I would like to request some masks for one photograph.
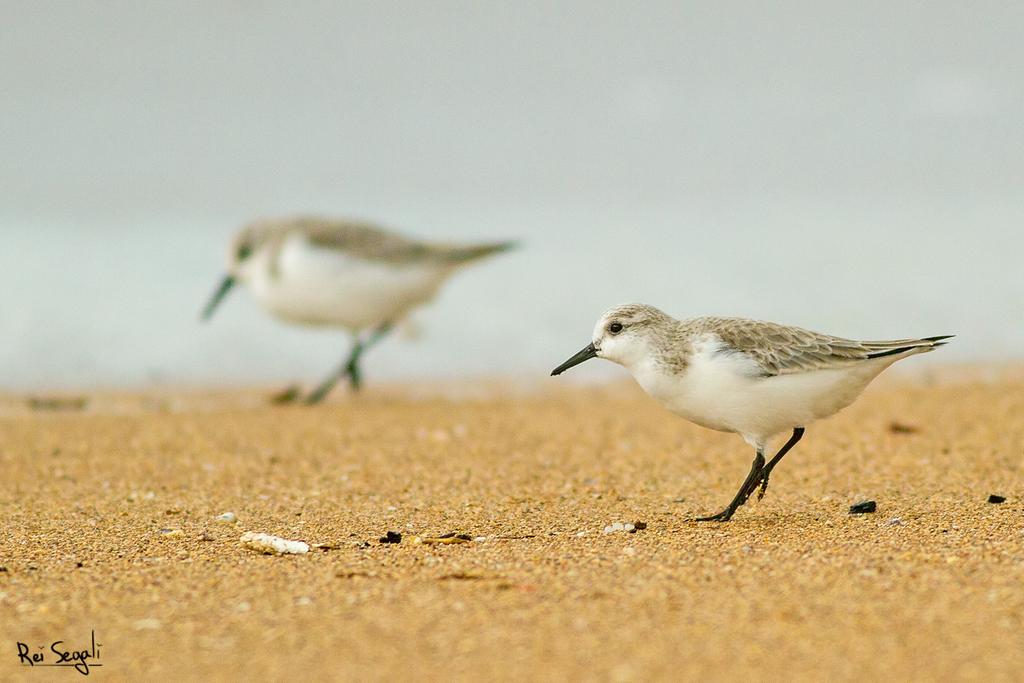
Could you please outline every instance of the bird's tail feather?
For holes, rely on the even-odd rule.
[[[452,248],[448,254],[448,260],[454,264],[462,264],[472,262],[496,254],[508,251],[516,248],[519,246],[517,242],[509,241],[504,242],[472,245]]]
[[[910,352],[919,353],[928,352],[946,344],[946,341],[955,335],[941,335],[926,338],[875,342],[862,342],[869,350],[867,358],[871,359],[902,354]]]

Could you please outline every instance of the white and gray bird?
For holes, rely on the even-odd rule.
[[[461,268],[486,257],[513,248],[512,242],[465,245],[433,243],[411,239],[364,222],[313,217],[297,217],[257,221],[242,228],[231,242],[226,275],[201,314],[206,321],[236,282],[245,285],[263,308],[283,321],[309,326],[342,328],[353,336],[352,348],[339,369],[328,377],[307,399],[308,404],[323,400],[340,378],[347,376],[354,390],[361,386],[360,357],[365,350],[377,342],[414,309],[432,300],[443,283]]]
[[[679,321],[654,307],[640,304],[614,306],[602,315],[593,331],[592,342],[553,371],[554,376],[593,357],[605,358],[626,367],[643,389],[668,410],[692,422],[714,430],[738,433],[757,450],[750,472],[732,501],[724,510],[699,521],[727,521],[759,487],[759,498],[765,494],[772,469],[801,438],[808,423],[831,415],[851,404],[874,378],[899,359],[934,350],[953,335],[886,341],[856,341],[773,323],[736,318],[704,317]],[[791,438],[767,463],[764,452],[773,436],[792,430]]]

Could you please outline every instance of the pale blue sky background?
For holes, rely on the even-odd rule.
[[[864,339],[959,332],[957,343],[917,363],[1015,358],[1024,346],[1024,80],[1024,9],[1013,3],[859,3],[359,2],[0,2],[0,233],[6,238],[0,254],[0,387],[15,389],[109,385],[257,383],[318,378],[336,364],[348,343],[338,335],[290,329],[264,316],[245,295],[233,295],[209,327],[199,325],[196,314],[218,278],[225,244],[238,224],[256,216],[308,212],[367,217],[415,235],[441,239],[522,238],[523,251],[461,274],[419,318],[425,332],[417,343],[388,342],[367,357],[367,376],[389,379],[500,374],[540,376],[586,342],[595,317],[608,305],[630,300],[650,301],[681,317],[709,313],[757,316]]]

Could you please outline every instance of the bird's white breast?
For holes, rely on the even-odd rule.
[[[288,235],[277,253],[270,250],[258,256],[246,279],[258,302],[274,314],[288,321],[311,325],[331,325],[357,330],[375,327],[387,322],[396,322],[412,308],[432,299],[438,288],[450,273],[450,269],[424,262],[406,264],[369,260],[352,256],[341,250],[324,248],[309,243],[300,232]]]

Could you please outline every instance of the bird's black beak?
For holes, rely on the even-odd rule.
[[[552,371],[550,375],[557,376],[572,367],[597,356],[598,351],[592,342],[591,343]]]
[[[221,282],[206,306],[203,310],[201,316],[201,320],[205,322],[209,320],[217,307],[220,303],[233,287],[235,283],[234,277],[230,275],[226,275]]]

